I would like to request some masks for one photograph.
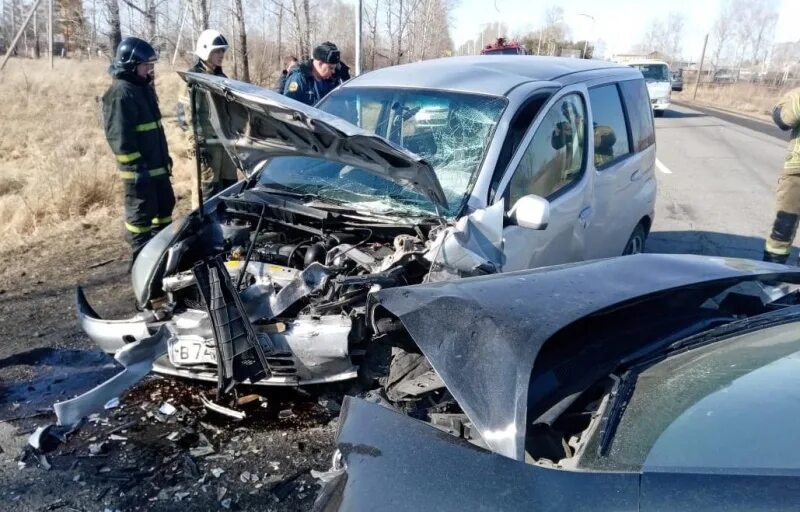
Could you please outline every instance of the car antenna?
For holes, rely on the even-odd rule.
[[[201,174],[201,138],[197,128],[197,108],[196,104],[197,94],[197,84],[191,84],[190,87],[191,92],[190,95],[192,119],[192,130],[194,137],[194,147],[196,170],[196,179],[198,199],[198,213],[200,221],[204,220],[204,201],[202,189]]]

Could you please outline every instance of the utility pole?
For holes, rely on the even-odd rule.
[[[4,68],[7,62],[14,51],[19,40],[24,32],[32,17],[42,0],[36,0],[19,29],[7,51],[5,56],[0,64],[0,71]]]
[[[50,69],[52,70],[54,66],[54,58],[53,54],[54,50],[54,31],[53,8],[53,4],[54,0],[49,0],[48,23],[48,35],[49,53],[49,57]]]
[[[362,70],[362,33],[363,11],[363,0],[358,0],[356,3],[357,12],[356,12],[355,57],[355,75],[357,76],[361,74]]]
[[[696,98],[698,88],[702,73],[706,48],[708,40],[708,34],[705,35],[703,50],[702,51],[700,63],[698,71],[697,80],[696,80],[692,99],[695,100]]]

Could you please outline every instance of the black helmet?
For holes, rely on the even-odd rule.
[[[133,37],[129,37],[122,40],[118,47],[114,61],[114,67],[129,71],[133,71],[137,64],[152,62],[157,62],[158,56],[154,48],[147,42],[141,39]]]

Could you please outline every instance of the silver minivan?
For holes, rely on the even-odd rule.
[[[213,76],[188,73],[183,76],[194,88],[197,140],[208,146],[198,152],[223,150],[248,178],[204,202],[202,207],[158,234],[140,253],[132,268],[133,289],[141,311],[127,320],[101,320],[79,289],[78,312],[83,329],[107,353],[129,352],[134,342],[164,343],[164,353],[153,348],[155,372],[217,382],[221,393],[242,382],[292,386],[354,379],[376,341],[390,329],[373,308],[372,295],[379,289],[462,278],[642,252],[653,220],[656,193],[654,124],[647,88],[640,72],[630,67],[599,61],[521,56],[443,58],[382,69],[353,78],[312,108],[257,86]]]

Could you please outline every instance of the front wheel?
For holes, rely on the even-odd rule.
[[[640,222],[636,227],[630,237],[623,252],[623,256],[626,255],[639,254],[644,252],[647,234],[642,224]]]

